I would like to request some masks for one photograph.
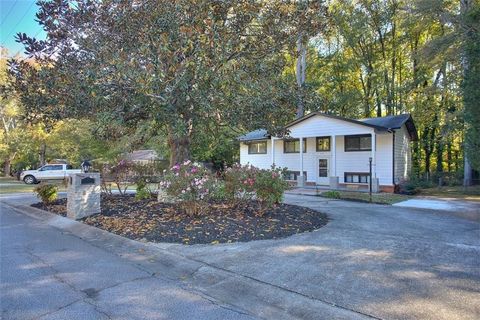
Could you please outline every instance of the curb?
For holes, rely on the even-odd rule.
[[[114,254],[129,261],[140,269],[147,272],[153,276],[162,277],[176,281],[180,281],[182,286],[188,290],[198,293],[215,303],[226,307],[238,312],[266,319],[312,319],[316,318],[331,319],[377,319],[379,318],[352,310],[282,287],[247,276],[167,250],[180,244],[152,243],[145,243],[126,238],[92,226],[27,205],[20,205],[2,202],[5,205],[20,213],[44,222],[50,226],[81,239],[91,245]]]

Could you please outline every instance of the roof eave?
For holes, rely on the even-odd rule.
[[[370,124],[360,121],[343,117],[328,114],[319,112],[313,112],[300,118],[286,125],[285,128],[288,128],[309,118],[316,115],[323,116],[330,118],[344,121],[356,124],[373,128],[380,131],[388,131],[388,128],[380,126]]]

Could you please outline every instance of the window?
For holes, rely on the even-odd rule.
[[[328,136],[324,137],[317,137],[316,140],[316,151],[330,151],[330,137]]]
[[[43,167],[39,170],[41,171],[45,171],[58,170],[62,170],[63,166],[61,165],[48,165]]]
[[[284,140],[284,153],[299,153],[300,149],[300,143],[299,139],[293,139],[291,140]],[[303,140],[303,153],[307,152],[306,151],[306,147],[307,141],[305,137]]]
[[[351,151],[371,151],[371,135],[369,134],[367,135],[357,135],[345,136],[345,150],[346,152]]]
[[[353,173],[345,172],[344,182],[347,183],[362,183],[366,184],[369,183],[369,173]]]
[[[248,145],[248,153],[251,154],[266,154],[267,152],[267,142],[265,141],[261,141],[259,142],[253,142]]]
[[[284,179],[287,180],[294,180],[296,181],[300,175],[300,171],[287,171],[284,176]],[[305,181],[307,177],[307,173],[305,170],[303,174],[305,178]]]

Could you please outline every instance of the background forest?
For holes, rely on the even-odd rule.
[[[280,133],[282,125],[307,112],[320,111],[353,118],[361,118],[411,113],[417,126],[419,141],[413,144],[414,178],[436,182],[440,176],[451,183],[460,183],[464,174],[465,154],[474,170],[480,170],[480,89],[480,5],[478,0],[446,1],[424,0],[348,0],[283,2],[271,1],[176,1],[160,5],[155,1],[144,1],[141,7],[129,1],[41,1],[37,18],[48,34],[47,41],[39,41],[24,34],[15,36],[25,45],[26,57],[11,57],[2,50],[0,80],[2,85],[0,158],[4,173],[38,165],[50,159],[61,158],[78,164],[82,159],[113,159],[122,153],[136,149],[153,148],[173,162],[189,158],[218,164],[235,162],[238,158],[237,135],[261,127]]]

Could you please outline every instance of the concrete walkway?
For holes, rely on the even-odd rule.
[[[480,221],[480,202],[468,201],[461,199],[456,199],[452,198],[448,199],[438,198],[426,198],[418,197],[420,198],[411,199],[397,203],[392,206],[403,207],[425,209],[440,211],[455,212],[453,213],[461,214],[474,220]]]
[[[450,215],[446,212],[348,202],[309,196],[286,195],[286,202],[310,207],[327,213],[332,221],[317,231],[297,235],[284,239],[220,245],[200,245],[144,244],[119,237],[83,224],[28,208],[29,217],[5,206],[2,210],[2,294],[4,317],[20,314],[7,313],[22,307],[24,312],[42,307],[50,310],[49,316],[65,309],[73,314],[83,311],[97,312],[111,318],[162,318],[183,319],[192,314],[173,313],[185,305],[186,310],[196,310],[195,319],[214,319],[219,311],[224,319],[248,317],[270,319],[477,319],[480,312],[480,225],[476,222]],[[17,198],[13,200],[2,199],[24,213],[29,199]],[[60,286],[47,291],[34,291],[35,285],[40,289],[45,281]],[[179,308],[161,306],[166,299]],[[81,297],[67,298],[70,289]],[[12,261],[3,266],[5,252]],[[42,269],[52,273],[43,278]],[[11,264],[13,271],[4,272]]]

